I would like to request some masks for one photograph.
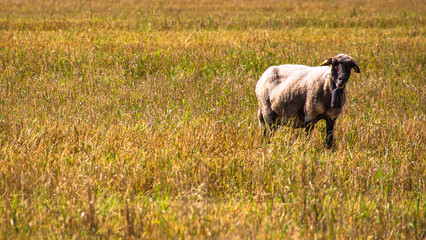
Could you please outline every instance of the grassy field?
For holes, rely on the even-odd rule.
[[[426,3],[417,0],[297,1],[292,0],[138,1],[63,0],[0,0],[0,239],[84,239],[88,238],[201,239],[421,239],[426,237],[426,34],[425,27]],[[347,103],[336,124],[336,146],[331,151],[325,148],[323,122],[308,137],[299,129],[282,128],[266,144],[262,138],[263,130],[256,120],[257,101],[253,90],[261,74],[271,65],[288,63],[316,65],[340,52],[353,56],[361,69],[362,74],[353,74],[348,84]]]

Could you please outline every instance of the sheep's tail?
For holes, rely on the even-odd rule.
[[[271,77],[271,82],[275,82],[279,80],[279,69],[276,67],[275,66],[272,70]]]

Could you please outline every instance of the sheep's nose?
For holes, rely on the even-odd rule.
[[[339,79],[339,81],[337,83],[337,88],[341,89],[342,88],[345,86],[346,81]]]

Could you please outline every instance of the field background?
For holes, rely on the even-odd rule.
[[[0,1],[0,239],[74,238],[217,239],[322,239],[416,239],[426,238],[426,84],[425,67],[426,59],[425,2],[413,0],[336,0],[318,1],[270,0],[174,1],[26,0]],[[353,73],[347,87],[347,103],[336,124],[336,146],[330,151],[324,147],[324,124],[320,123],[309,137],[300,130],[282,128],[265,144],[256,118],[257,102],[254,93],[255,83],[269,65],[288,63],[316,65],[339,52],[353,56],[361,69],[361,74]]]

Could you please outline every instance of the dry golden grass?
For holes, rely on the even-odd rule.
[[[317,238],[358,239],[421,239],[426,237],[426,161],[425,68],[426,36],[424,20],[426,5],[414,0],[388,1],[237,1],[82,1],[4,1],[0,2],[0,180],[0,239],[39,238],[247,239],[313,239]],[[348,84],[348,102],[336,125],[336,147],[331,151],[324,147],[324,124],[320,124],[308,137],[300,130],[281,128],[266,145],[256,118],[257,103],[253,90],[259,77],[269,65],[287,63],[319,65],[323,60],[340,52],[354,56],[363,74],[353,74]]]

